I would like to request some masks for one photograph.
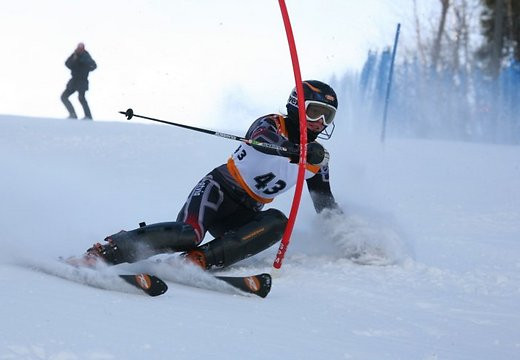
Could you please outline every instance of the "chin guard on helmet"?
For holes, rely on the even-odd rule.
[[[335,124],[334,122],[329,126],[331,127],[325,127],[317,136],[318,139],[327,140],[331,138],[335,128]]]

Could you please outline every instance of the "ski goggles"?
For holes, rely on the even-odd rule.
[[[305,101],[305,105],[307,121],[315,122],[321,120],[322,120],[324,125],[328,126],[328,125],[332,124],[336,113],[336,109],[331,105],[315,101],[309,100]]]

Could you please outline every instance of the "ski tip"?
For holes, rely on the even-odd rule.
[[[230,276],[217,276],[217,278],[228,283],[238,289],[247,293],[253,294],[258,296],[264,298],[268,295],[271,289],[272,279],[270,274],[264,273],[262,274],[242,277],[240,276],[236,277]]]
[[[161,295],[165,293],[168,289],[167,284],[156,276],[147,274],[136,274],[132,275],[118,275],[128,283],[144,291],[148,295],[153,297]]]
[[[252,293],[260,297],[264,298],[270,293],[272,283],[272,279],[271,275],[267,273],[256,275],[244,278],[244,281]]]

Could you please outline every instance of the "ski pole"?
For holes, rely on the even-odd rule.
[[[394,42],[391,60],[391,64],[387,84],[386,94],[384,108],[383,119],[382,123],[381,142],[384,143],[385,139],[386,132],[387,118],[388,106],[389,100],[393,74],[394,64],[397,48],[399,37],[401,24],[398,22],[397,26]]]
[[[121,111],[118,113],[125,115],[128,121],[134,117],[140,118],[175,126],[204,133],[242,142],[254,146],[258,146],[272,149],[280,151],[288,155],[299,155],[299,150],[293,151],[290,150],[285,147],[274,144],[267,143],[254,140],[234,135],[224,133],[202,128],[172,122],[168,121],[145,116],[141,115],[135,114],[130,107],[126,112]]]

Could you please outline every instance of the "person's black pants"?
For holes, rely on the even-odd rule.
[[[61,101],[63,102],[69,113],[69,118],[77,118],[77,115],[73,106],[69,100],[70,95],[77,91],[78,93],[78,99],[83,108],[84,114],[86,119],[92,119],[92,117],[89,106],[85,97],[86,90],[79,90],[72,88],[67,87],[61,96]]]

